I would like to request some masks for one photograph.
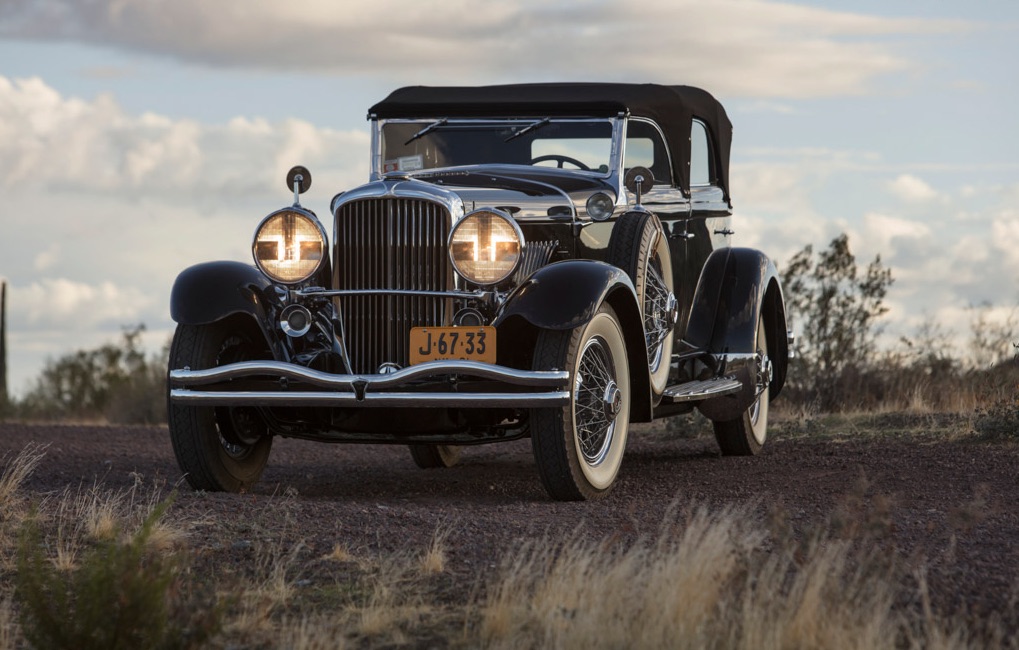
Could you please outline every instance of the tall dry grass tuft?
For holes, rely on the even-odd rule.
[[[45,456],[48,445],[29,443],[13,460],[4,463],[3,470],[0,474],[0,521],[5,521],[20,511],[21,502],[18,497],[18,493],[23,483],[33,472]],[[6,454],[2,461],[8,460]]]
[[[29,443],[14,458],[9,460],[7,454],[2,458],[3,466],[0,476],[0,569],[8,569],[13,567],[14,559],[12,551],[19,530],[28,514],[26,502],[20,492],[25,481],[35,470],[45,456],[47,446]],[[0,592],[0,596],[7,595]]]
[[[504,576],[481,607],[480,633],[484,643],[492,647],[701,648],[712,642],[714,624],[735,580],[747,572],[750,558],[765,543],[766,535],[753,524],[749,508],[726,510],[715,516],[702,507],[693,513],[684,526],[666,525],[656,540],[639,542],[624,549],[576,538],[564,544],[535,545],[512,557],[504,567]]]
[[[274,647],[287,648],[294,650],[343,650],[352,646],[344,635],[344,630],[338,625],[335,615],[325,614],[326,615],[306,616],[297,620],[284,620],[279,630]]]
[[[938,620],[928,609],[921,613],[897,605],[908,580],[875,545],[820,534],[809,540],[778,539],[766,532],[749,506],[710,513],[703,507],[663,528],[656,540],[642,540],[624,548],[575,538],[567,542],[536,544],[506,559],[499,581],[489,587],[478,607],[477,644],[492,648],[715,648],[755,650],[777,648],[824,648],[828,650],[879,650],[905,647],[975,648],[984,646],[970,641],[962,626]]]
[[[425,575],[431,575],[443,573],[446,569],[446,563],[447,559],[446,546],[451,530],[448,526],[438,526],[434,532],[430,542],[429,546],[421,557],[420,564],[420,570]]]
[[[20,627],[18,626],[11,596],[6,594],[0,602],[0,650],[13,650],[24,645],[20,633]]]
[[[130,527],[136,528],[146,521],[149,528],[144,539],[150,550],[158,552],[168,551],[179,545],[187,533],[163,517],[152,519],[151,515],[160,506],[163,496],[161,487],[157,485],[145,491],[139,478],[131,487],[118,490],[108,490],[100,482],[89,486],[67,487],[58,495],[55,506],[44,508],[43,516],[50,509],[56,525],[56,534],[54,563],[60,570],[73,570],[77,565],[77,560],[82,548],[98,542],[112,542],[118,535],[129,536],[137,532]]]

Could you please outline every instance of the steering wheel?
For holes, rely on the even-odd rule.
[[[561,169],[566,162],[577,167],[581,170],[590,171],[590,167],[578,160],[568,156],[557,154],[549,154],[532,158],[529,163],[531,166],[541,162],[550,161],[557,161],[558,163],[557,167]]]

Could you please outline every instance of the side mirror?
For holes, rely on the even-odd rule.
[[[307,191],[311,186],[312,178],[310,172],[306,167],[298,165],[290,169],[287,175],[287,187],[294,192],[294,206],[299,205],[299,195]]]
[[[630,169],[626,174],[624,178],[624,184],[629,191],[635,194],[636,198],[636,203],[639,207],[641,203],[642,194],[649,190],[652,186],[654,181],[653,173],[648,168],[637,166]]]

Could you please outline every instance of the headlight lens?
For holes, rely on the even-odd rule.
[[[615,207],[613,198],[604,192],[597,192],[588,199],[586,205],[588,216],[595,221],[603,221],[612,216]]]
[[[326,255],[326,237],[322,226],[313,215],[294,209],[285,209],[272,214],[263,220],[256,231],[253,247],[253,257],[260,270],[275,281],[286,284],[296,284],[308,279],[321,267]]]
[[[456,271],[468,281],[481,285],[497,285],[512,275],[520,263],[524,246],[524,239],[519,227],[509,215],[495,210],[483,209],[469,214],[457,223],[450,235],[449,242],[450,257]]]

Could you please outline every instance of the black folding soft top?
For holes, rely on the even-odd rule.
[[[715,173],[729,201],[728,173],[732,126],[721,104],[705,90],[689,86],[669,86],[654,84],[594,83],[540,83],[469,87],[436,87],[416,86],[400,88],[369,109],[369,118],[512,117],[574,116],[592,117],[613,116],[623,113],[651,119],[661,127],[675,159],[675,183],[689,195],[690,136],[693,117],[707,124],[712,139]]]

